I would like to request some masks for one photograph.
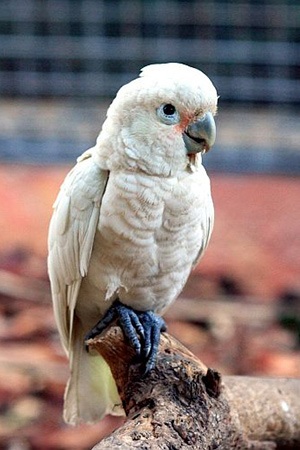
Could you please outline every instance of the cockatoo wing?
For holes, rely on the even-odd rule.
[[[197,256],[193,263],[193,267],[196,266],[203,255],[209,243],[213,229],[214,223],[214,207],[209,193],[206,204],[205,208],[202,208],[201,215],[202,242]]]
[[[49,243],[48,268],[51,285],[55,317],[62,343],[68,355],[69,353],[74,317],[74,311],[82,278],[87,274],[91,254],[97,225],[99,218],[101,201],[108,178],[108,172],[101,169],[95,162],[93,158],[93,148],[85,152],[78,160],[77,165],[70,171],[61,187],[60,191],[54,206],[54,210],[49,229]]]

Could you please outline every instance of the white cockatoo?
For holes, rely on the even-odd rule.
[[[49,252],[48,263],[55,317],[63,346],[69,358],[71,374],[65,393],[64,417],[67,423],[94,422],[107,414],[124,414],[116,386],[108,366],[98,353],[86,350],[85,340],[101,332],[117,316],[124,332],[144,364],[144,373],[154,367],[160,332],[165,328],[161,315],[180,293],[192,269],[206,248],[212,231],[214,214],[209,179],[202,164],[202,153],[208,151],[215,139],[215,116],[217,105],[217,95],[215,87],[206,75],[197,69],[179,63],[151,64],[141,70],[140,77],[123,86],[108,109],[107,116],[95,146],[82,155],[63,183],[56,201],[49,231]]]

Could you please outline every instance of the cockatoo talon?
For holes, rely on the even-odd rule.
[[[144,334],[143,327],[139,320],[139,318],[132,308],[126,306],[120,303],[119,300],[116,300],[111,307],[107,310],[105,314],[93,328],[86,334],[85,338],[85,342],[96,337],[96,336],[101,334],[107,327],[115,321],[118,321],[119,324],[130,343],[135,350],[138,356],[141,352],[141,345],[138,336],[139,334],[143,338]]]
[[[150,370],[154,368],[156,360],[160,339],[160,333],[166,330],[166,326],[165,322],[162,318],[151,311],[149,311],[142,314],[140,319],[143,325],[144,329],[145,335],[142,352],[142,356],[144,360],[144,369],[143,374],[146,375]]]
[[[89,340],[102,333],[112,322],[117,320],[131,346],[134,348],[137,356],[137,362],[143,363],[144,367],[143,373],[144,375],[152,369],[155,365],[156,358],[160,339],[160,334],[162,331],[166,331],[166,325],[163,319],[151,311],[143,312],[137,311],[123,304],[117,299],[110,308],[109,308],[104,316],[86,336],[85,341]]]
[[[96,337],[98,335],[99,335],[117,318],[115,308],[109,308],[106,313],[98,323],[86,334],[85,338],[85,342]]]
[[[134,349],[137,355],[140,356],[141,352],[141,346],[140,339],[144,337],[144,332],[143,327],[139,319],[139,317],[133,309],[124,305],[123,306],[118,300],[112,307],[117,309],[118,318],[118,322],[130,344]]]

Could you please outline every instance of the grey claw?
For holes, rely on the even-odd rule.
[[[135,351],[139,359],[144,365],[143,375],[147,374],[155,365],[160,339],[160,333],[166,330],[166,326],[164,320],[151,311],[144,312],[136,311],[117,300],[108,310],[104,316],[86,336],[86,340],[93,338],[100,333],[111,323],[117,318],[124,334]]]

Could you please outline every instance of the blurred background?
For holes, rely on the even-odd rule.
[[[243,374],[300,377],[299,343],[300,339],[300,207],[300,136],[299,117],[300,3],[295,0],[230,1],[154,0],[7,0],[0,2],[0,189],[1,206],[0,229],[0,450],[61,449],[89,449],[120,422],[109,417],[97,425],[72,428],[64,425],[61,418],[63,389],[68,375],[67,362],[61,349],[53,319],[46,268],[47,231],[52,205],[62,180],[80,154],[94,143],[105,117],[106,109],[119,87],[137,76],[142,66],[155,62],[182,62],[200,69],[211,78],[220,94],[216,145],[203,160],[211,179],[216,212],[216,223],[210,246],[179,299],[168,312],[169,332],[176,336],[209,366],[226,374]]]

